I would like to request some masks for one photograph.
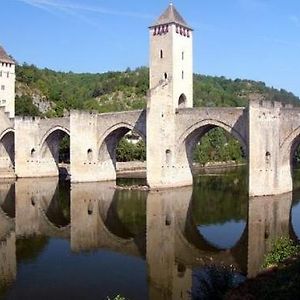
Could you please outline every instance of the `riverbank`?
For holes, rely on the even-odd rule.
[[[146,162],[134,161],[128,162],[117,162],[116,166],[117,172],[117,176],[126,178],[127,177],[132,177],[133,175],[137,178],[146,178]],[[235,161],[228,161],[226,162],[211,162],[204,164],[197,163],[193,163],[192,170],[193,174],[204,173],[202,174],[210,173],[213,171],[218,173],[222,173],[228,169],[247,165],[244,163],[238,163]]]
[[[286,260],[278,266],[267,270],[261,273],[255,278],[246,280],[244,283],[237,288],[230,291],[225,297],[225,299],[230,300],[245,299],[249,300],[260,299],[300,299],[300,255]]]

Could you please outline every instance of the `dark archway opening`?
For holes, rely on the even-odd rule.
[[[14,136],[14,132],[12,131],[8,131],[2,138],[0,142],[0,170],[7,171],[12,171],[14,170],[15,162],[15,153]]]
[[[186,94],[181,94],[178,101],[178,108],[185,108],[186,106],[187,99],[185,95]],[[182,75],[183,77],[183,72]]]
[[[105,160],[106,152],[107,151],[116,171],[117,177],[117,183],[127,185],[139,184],[138,185],[146,183],[146,147],[145,142],[141,134],[134,130],[125,127],[121,127],[109,134],[105,141],[100,150],[100,161]]]
[[[65,131],[60,129],[57,129],[50,134],[46,139],[42,148],[42,158],[46,158],[53,159],[56,165],[61,179],[69,179],[70,173],[70,138],[69,134]]]

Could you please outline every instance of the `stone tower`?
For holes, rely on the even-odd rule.
[[[183,182],[177,173],[177,164],[175,138],[175,115],[177,109],[193,107],[193,66],[192,43],[193,31],[177,11],[172,3],[166,10],[150,28],[150,89],[147,109],[147,178],[149,186],[153,188],[168,187],[179,185],[191,184],[191,182]]]
[[[166,10],[150,28],[150,90],[154,89],[166,80],[171,87],[170,89],[172,100],[173,109],[193,106],[193,77],[192,30],[177,11],[173,4],[170,4]]]
[[[0,46],[0,107],[4,107],[5,112],[9,113],[9,117],[13,118],[15,114],[15,63],[7,54],[4,49]]]

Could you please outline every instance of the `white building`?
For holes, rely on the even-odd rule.
[[[4,49],[0,45],[0,107],[4,107],[5,112],[9,112],[9,117],[12,118],[15,116],[15,63],[7,54]]]

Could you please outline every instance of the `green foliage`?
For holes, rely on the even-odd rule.
[[[194,161],[204,164],[208,162],[217,162],[233,160],[237,162],[241,162],[245,159],[240,143],[222,128],[216,128],[211,130],[202,137],[200,141],[196,146],[193,155]]]
[[[121,162],[132,161],[145,161],[146,159],[146,153],[145,144],[142,140],[135,144],[130,142],[126,139],[122,138],[119,143],[116,150],[116,155],[117,161]]]
[[[61,162],[68,163],[70,159],[70,139],[69,135],[66,134],[61,140],[59,144],[59,162]]]
[[[42,116],[42,114],[36,106],[32,103],[32,99],[28,96],[25,95],[21,96],[16,96],[15,109],[15,111],[16,115],[23,116]]]
[[[30,91],[37,90],[49,101],[53,103],[55,107],[50,116],[62,116],[64,110],[77,109],[90,109],[103,112],[129,110],[145,108],[147,92],[149,87],[149,71],[147,67],[141,67],[134,70],[127,69],[125,72],[109,72],[101,74],[94,74],[84,73],[78,74],[71,72],[57,72],[46,68],[40,69],[33,65],[24,64],[16,66],[16,71],[18,86],[26,86]],[[268,87],[262,82],[258,82],[238,79],[234,80],[218,77],[206,76],[194,74],[194,103],[195,107],[208,106],[218,107],[223,106],[246,106],[249,95],[256,93],[264,95],[266,99],[279,101],[299,105],[299,98],[284,90],[278,90]]]
[[[263,268],[266,268],[279,265],[279,264],[284,262],[287,259],[297,255],[300,254],[300,246],[295,244],[293,241],[286,237],[280,237],[279,239],[275,240],[272,246],[272,250],[266,256],[264,261]]]

